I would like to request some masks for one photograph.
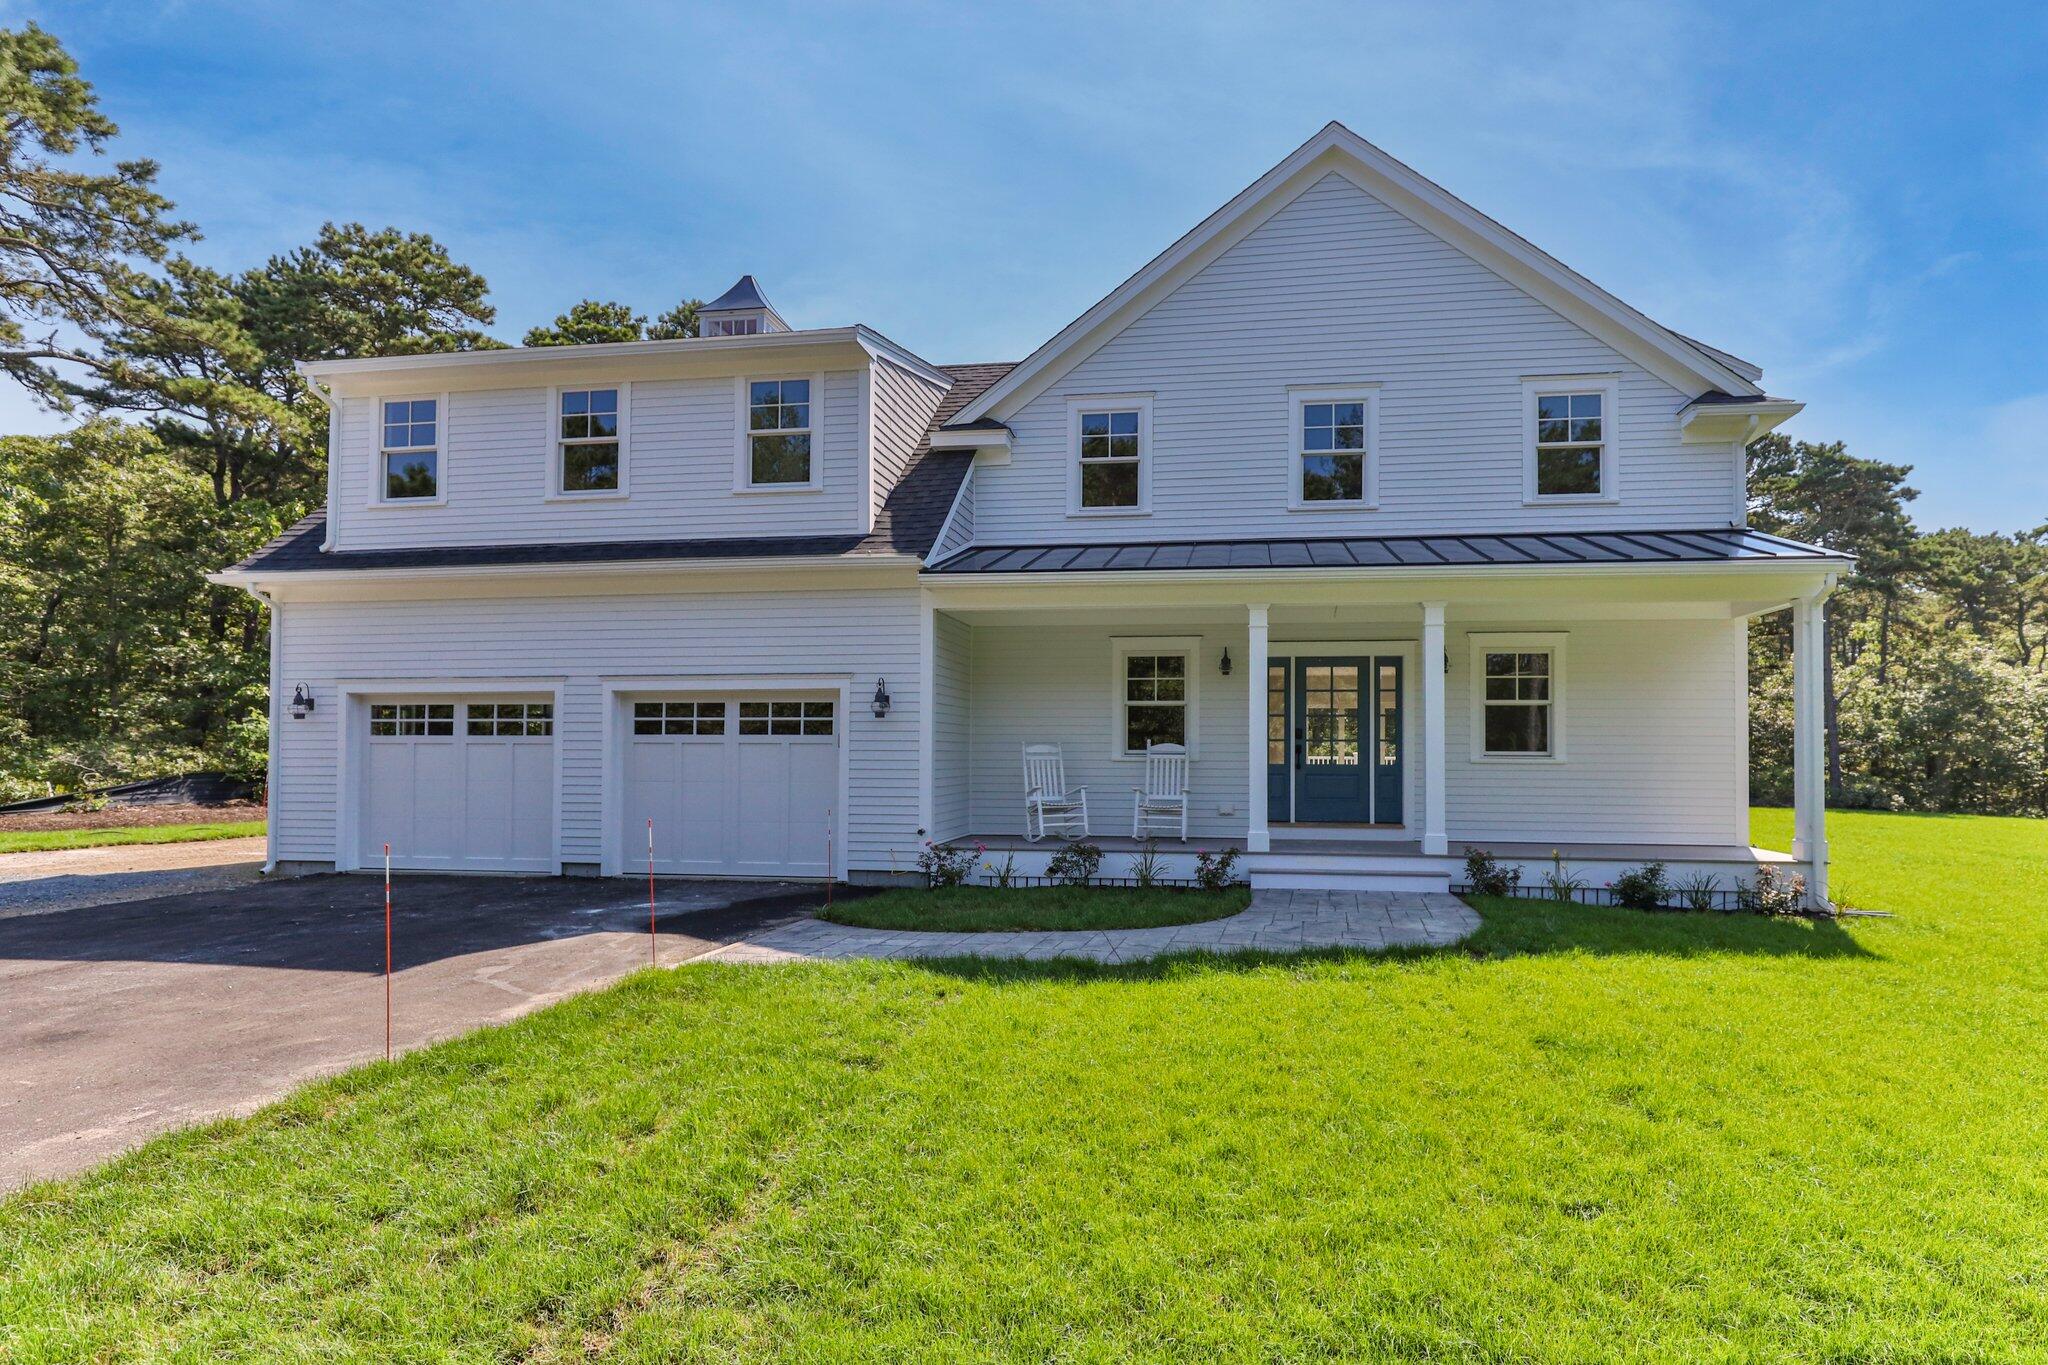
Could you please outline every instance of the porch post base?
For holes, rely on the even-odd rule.
[[[1271,841],[1269,828],[1253,828],[1248,831],[1246,840],[1248,853],[1266,853],[1271,851]]]
[[[1441,833],[1433,834],[1425,833],[1421,840],[1421,852],[1428,856],[1446,856],[1448,852],[1448,843],[1447,836]]]

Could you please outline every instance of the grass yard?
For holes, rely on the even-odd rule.
[[[939,890],[904,888],[837,902],[823,917],[838,923],[876,928],[946,932],[1143,928],[1194,923],[1237,913],[1250,902],[1249,889],[1237,888],[1216,892],[1164,889],[1043,887],[1002,889],[965,885]]]
[[[95,1174],[0,1202],[0,1359],[1036,1360],[1998,1358],[2048,1353],[2048,823],[1844,813],[1833,818],[1839,892],[1898,917],[1822,923],[1487,902],[1480,937],[1456,951],[1120,966],[857,963],[650,972],[512,1024],[314,1086],[252,1118],[163,1139]],[[1786,816],[1762,812],[1761,837],[1783,843]]]
[[[0,830],[0,854],[122,845],[178,843],[261,836],[267,827],[264,820],[234,822],[164,825],[121,826],[87,829],[26,830]]]

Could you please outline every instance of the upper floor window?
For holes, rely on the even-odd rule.
[[[381,500],[388,502],[439,500],[438,471],[439,398],[384,401],[381,405],[380,467],[381,471]]]
[[[754,488],[807,488],[817,485],[814,446],[813,380],[807,378],[748,381],[743,456],[744,486]]]
[[[554,438],[554,493],[559,495],[610,494],[624,492],[623,390],[618,387],[562,389],[557,393]]]
[[[1377,501],[1373,463],[1376,441],[1376,392],[1362,386],[1342,389],[1294,389],[1294,430],[1289,504],[1296,509],[1352,509],[1373,507]]]
[[[1610,381],[1594,380],[1585,382],[1527,383],[1528,460],[1526,497],[1531,500],[1612,500],[1615,495],[1614,460],[1615,385]]]
[[[1150,399],[1138,398],[1075,399],[1070,406],[1073,445],[1072,476],[1070,483],[1070,514],[1138,514],[1148,511],[1150,486],[1147,451],[1150,441]]]

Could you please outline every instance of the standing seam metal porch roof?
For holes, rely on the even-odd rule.
[[[1028,545],[971,547],[923,570],[932,576],[1004,573],[1042,574],[1137,571],[1405,568],[1704,564],[1767,561],[1805,562],[1853,559],[1849,555],[1747,528],[1720,527],[1695,530],[1559,531],[1360,537]]]

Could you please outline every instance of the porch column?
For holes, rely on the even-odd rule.
[[[1446,788],[1446,753],[1445,604],[1441,602],[1422,603],[1422,626],[1420,644],[1423,685],[1424,814],[1421,843],[1424,855],[1447,854]]]
[[[1793,602],[1794,675],[1793,680],[1794,720],[1794,856],[1809,864],[1808,891],[1816,905],[1827,902],[1827,844],[1825,834],[1825,712],[1823,652],[1825,645],[1823,596],[1817,593]]]
[[[1248,640],[1245,663],[1248,694],[1248,760],[1249,776],[1247,806],[1248,821],[1247,848],[1252,853],[1270,852],[1268,797],[1267,677],[1269,637],[1269,613],[1267,604],[1255,604],[1248,607]]]

